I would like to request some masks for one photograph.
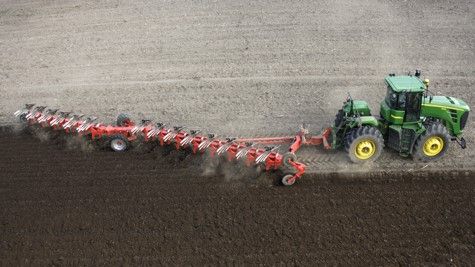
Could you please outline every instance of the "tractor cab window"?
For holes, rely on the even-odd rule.
[[[407,103],[405,107],[405,117],[404,121],[407,122],[416,122],[420,120],[421,103],[422,97],[422,93],[406,93],[405,96],[405,102]]]
[[[388,86],[388,89],[386,98],[386,102],[391,109],[400,109],[404,110],[405,106],[405,98],[404,94],[397,93],[393,91],[391,87]]]
[[[397,98],[398,98],[396,93],[388,86],[388,88],[386,98],[386,104],[391,108],[395,108],[397,105]]]
[[[404,110],[406,107],[406,94],[402,93],[399,94],[399,99],[397,108],[401,110]]]

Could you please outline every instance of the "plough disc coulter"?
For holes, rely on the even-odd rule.
[[[219,138],[212,134],[203,134],[198,130],[186,130],[181,126],[167,127],[162,123],[154,123],[150,120],[143,120],[139,123],[135,123],[126,114],[120,114],[115,125],[108,125],[98,122],[96,117],[87,117],[82,114],[74,114],[70,112],[63,112],[56,109],[48,109],[44,106],[36,106],[28,103],[24,108],[17,111],[13,114],[29,126],[35,126],[72,135],[84,136],[91,141],[104,144],[115,152],[123,152],[127,150],[134,144],[140,143],[163,146],[169,146],[177,150],[187,150],[194,154],[202,154],[207,152],[213,157],[224,158],[228,162],[237,161],[242,162],[249,167],[255,167],[267,171],[281,171],[283,175],[280,181],[283,185],[291,186],[305,174],[306,165],[297,161],[296,153],[302,145],[323,145],[327,150],[333,147],[329,142],[332,132],[332,128],[325,129],[321,135],[308,137],[308,131],[302,127],[295,136],[260,138]],[[286,153],[279,153],[278,148],[282,145],[289,145]]]

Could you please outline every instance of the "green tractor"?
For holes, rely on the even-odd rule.
[[[467,122],[470,109],[466,103],[459,99],[447,96],[433,96],[428,89],[429,79],[421,80],[420,73],[417,69],[415,75],[399,76],[391,74],[384,79],[387,86],[387,95],[380,105],[380,116],[374,116],[365,101],[353,100],[350,95],[336,116],[333,128],[336,138],[335,146],[343,148],[347,151],[352,162],[359,163],[375,161],[380,155],[384,146],[388,147],[399,152],[400,155],[406,157],[411,156],[416,160],[427,162],[441,158],[448,149],[449,141],[456,141],[464,150],[466,143],[462,136],[463,130]]]

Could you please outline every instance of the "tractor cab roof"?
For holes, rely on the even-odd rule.
[[[426,87],[422,81],[418,77],[412,76],[389,76],[385,78],[386,83],[396,92],[423,92],[426,88]]]

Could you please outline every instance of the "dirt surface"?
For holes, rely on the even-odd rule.
[[[382,80],[389,72],[404,73],[419,67],[430,80],[432,92],[461,98],[473,107],[475,100],[475,33],[473,1],[389,1],[367,0],[337,1],[147,1],[42,1],[4,0],[0,5],[0,125],[11,125],[14,120],[12,113],[25,103],[35,103],[97,116],[104,121],[112,121],[119,112],[128,112],[133,116],[230,136],[268,136],[293,134],[302,122],[308,123],[314,133],[329,125],[349,91],[355,98],[367,100],[375,113],[386,91]],[[299,152],[299,160],[309,165],[309,174],[293,188],[272,187],[273,175],[252,179],[231,168],[216,174],[201,158],[162,157],[158,154],[133,152],[121,154],[92,150],[71,140],[57,143],[42,135],[33,136],[0,134],[0,265],[37,264],[191,264],[289,264],[400,265],[428,263],[466,265],[474,262],[473,207],[475,158],[475,117],[471,116],[465,132],[469,149],[461,150],[453,144],[443,162],[420,164],[386,151],[377,163],[363,168],[350,164],[343,153],[307,148]]]
[[[402,73],[419,68],[430,78],[432,91],[464,99],[470,106],[474,105],[475,59],[474,1],[468,1],[323,1],[95,1],[86,3],[75,1],[29,1],[7,0],[0,3],[0,123],[9,124],[13,119],[12,113],[26,101],[97,116],[109,122],[120,112],[128,112],[137,118],[148,118],[176,125],[182,125],[230,136],[285,135],[294,133],[302,122],[308,123],[314,133],[329,125],[349,91],[354,97],[367,100],[377,114],[379,101],[385,96],[384,76],[391,72]],[[462,150],[451,150],[448,160],[437,164],[436,168],[475,169],[475,149]],[[302,160],[318,168],[333,171],[343,168],[354,171],[351,166],[339,166],[340,160],[333,162],[331,156],[309,153]],[[395,169],[410,162],[386,154],[386,159],[373,169],[384,167]],[[469,148],[475,146],[474,116],[470,116],[466,134]],[[407,168],[420,169],[426,165],[411,165]]]
[[[306,177],[290,188],[272,186],[272,176],[261,176],[256,179],[234,179],[220,175],[203,175],[202,170],[193,168],[196,162],[188,158],[184,160],[187,164],[174,163],[176,156],[160,157],[155,153],[115,153],[104,151],[91,151],[65,150],[61,143],[42,142],[28,135],[2,133],[0,137],[0,240],[0,264],[7,266],[26,264],[131,264],[136,265],[149,264],[200,265],[205,264],[295,264],[304,265],[327,264],[361,265],[436,264],[465,266],[472,263],[475,250],[475,236],[473,231],[475,186],[473,178],[441,176],[399,178],[389,175],[375,179],[332,178],[320,176]]]

